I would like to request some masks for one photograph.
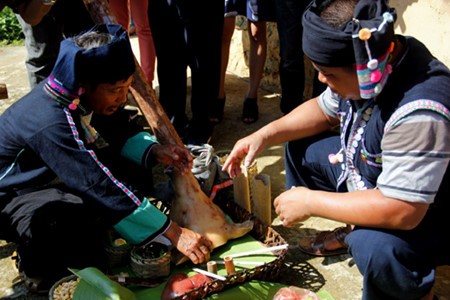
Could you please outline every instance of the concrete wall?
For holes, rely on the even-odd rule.
[[[398,16],[395,29],[397,33],[401,34],[414,36],[425,44],[436,57],[450,67],[450,0],[391,0],[390,5],[396,8]]]
[[[397,9],[396,33],[406,35],[410,35],[415,37],[424,43],[436,57],[450,67],[450,0],[391,0],[389,4]],[[246,29],[247,24],[245,18],[238,18],[236,22],[236,28],[232,42],[230,60],[228,67],[229,72],[244,78],[248,78],[248,35]],[[262,80],[261,87],[272,91],[279,94],[279,81],[278,64],[279,60],[278,35],[275,23],[267,23],[268,51],[265,68],[265,74]],[[313,72],[311,68],[307,68],[307,83],[313,82],[311,76]],[[311,95],[308,86],[305,92],[305,96]]]

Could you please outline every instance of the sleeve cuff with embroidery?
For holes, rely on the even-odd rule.
[[[149,202],[145,197],[140,206],[132,213],[115,225],[114,227],[122,237],[132,244],[136,244],[147,243],[165,232],[171,223],[170,218]]]
[[[149,155],[151,149],[153,145],[157,144],[157,140],[156,137],[147,132],[141,132],[128,139],[121,151],[121,155],[131,161],[139,165],[147,167],[151,167],[156,163],[154,159]]]

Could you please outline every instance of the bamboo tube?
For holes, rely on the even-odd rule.
[[[252,213],[259,219],[267,225],[271,225],[272,221],[271,213],[272,211],[271,188],[271,183],[270,176],[266,174],[259,174],[253,178],[252,183],[252,187],[253,195],[252,200],[253,206]]]
[[[240,174],[239,176],[233,179],[234,183],[233,182],[234,201],[240,206],[245,209],[249,212],[251,212],[250,196],[249,189],[249,183],[246,176],[244,174]]]
[[[217,263],[214,261],[208,261],[207,264],[207,271],[211,273],[217,274],[218,270]]]
[[[258,173],[257,163],[256,159],[249,168],[243,168],[243,173],[247,179],[248,183],[249,194],[250,202],[250,210],[248,211],[252,212],[253,208],[253,186],[252,184],[253,180]]]
[[[235,274],[236,272],[233,260],[233,258],[229,256],[225,256],[227,257],[224,257],[224,262],[227,273],[229,275]]]

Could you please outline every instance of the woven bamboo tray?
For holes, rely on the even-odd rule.
[[[177,298],[185,300],[202,299],[210,295],[240,284],[253,280],[276,281],[279,275],[288,249],[280,250],[272,252],[276,255],[276,259],[263,265],[250,269],[246,269],[236,272],[235,274],[226,276],[226,281],[214,280]],[[270,247],[285,244],[287,242],[271,227],[266,225],[252,214],[242,208],[234,202],[228,200],[230,195],[226,196],[222,195],[216,198],[215,202],[234,222],[239,223],[247,220],[251,220],[255,223],[250,235],[255,239],[263,243],[266,247]],[[159,200],[155,205],[161,210],[168,215],[170,208]]]

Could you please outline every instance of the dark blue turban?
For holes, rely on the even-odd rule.
[[[103,33],[108,33],[113,36],[112,41],[105,45],[88,49],[81,48],[75,44],[73,38],[66,39],[61,42],[60,50],[57,61],[52,71],[51,75],[57,84],[61,85],[65,90],[74,95],[78,94],[79,83],[83,83],[87,84],[92,83],[114,83],[120,80],[126,79],[134,73],[135,69],[135,62],[134,57],[127,33],[121,26],[116,24],[110,25],[103,24],[96,26],[89,31],[93,31]]]

